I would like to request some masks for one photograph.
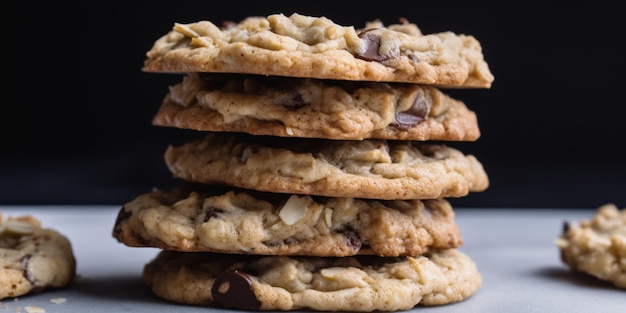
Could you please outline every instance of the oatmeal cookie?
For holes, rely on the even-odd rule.
[[[201,139],[190,141],[179,146],[169,146],[165,153],[166,164],[175,177],[191,182],[230,185],[242,188],[281,193],[390,200],[407,199],[432,199],[464,196],[473,191],[484,191],[488,186],[488,177],[481,163],[472,155],[466,155],[457,150],[442,144],[427,143],[412,141],[397,141],[375,140],[347,141],[260,136],[232,133],[208,133]]]
[[[467,255],[455,249],[447,249],[422,255],[393,258],[370,256],[330,257],[264,256],[162,251],[144,267],[143,280],[155,295],[163,299],[174,302],[209,307],[232,308],[250,310],[276,310],[351,311],[360,312],[409,310],[417,305],[428,306],[448,304],[464,300],[477,292],[482,285],[482,278],[473,260]]]
[[[290,255],[345,256],[363,254],[386,256],[420,255],[430,249],[458,248],[462,243],[461,233],[454,219],[454,213],[448,201],[442,199],[432,200],[402,200],[388,201],[346,198],[330,198],[268,193],[234,189],[226,186],[192,185],[182,185],[167,191],[158,189],[140,196],[122,206],[114,227],[113,236],[126,245],[133,247],[155,247],[167,250],[268,255]]]
[[[171,87],[153,120],[153,125],[205,131],[219,131],[244,132],[256,135],[354,140],[370,138],[400,140],[476,141],[480,135],[476,114],[463,103],[446,95],[438,89],[423,85],[362,82],[270,77],[256,75],[191,73],[180,83]]]
[[[210,21],[200,21],[186,24],[176,23],[172,30],[156,40],[146,55],[143,70],[149,72],[172,72],[176,73],[203,72],[241,73],[309,78],[346,80],[361,80],[383,82],[403,82],[458,87],[490,88],[494,78],[484,58],[481,45],[475,37],[451,32],[423,34],[417,26],[403,18],[400,23],[386,26],[379,20],[372,21],[360,29],[350,26],[339,25],[325,17],[308,16],[294,13],[289,16],[282,14],[273,14],[265,17],[251,16],[239,22],[226,22],[219,26]]]

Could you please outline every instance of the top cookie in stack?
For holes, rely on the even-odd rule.
[[[362,29],[339,25],[324,17],[314,17],[295,14],[288,16],[277,14],[266,17],[250,17],[238,23],[229,22],[220,27],[208,21],[186,24],[176,24],[173,30],[158,40],[147,54],[143,70],[150,72],[207,72],[240,73],[324,79],[387,82],[399,82],[445,86],[489,88],[494,79],[483,56],[480,44],[474,37],[447,32],[423,35],[416,25],[404,20],[399,24],[384,26],[380,21],[370,22]]]
[[[250,17],[238,23],[226,22],[221,27],[207,21],[175,25],[173,30],[157,40],[145,59],[143,71],[184,74],[183,81],[171,87],[153,120],[153,125],[197,130],[201,138],[166,150],[165,160],[174,177],[184,180],[184,186],[167,191],[156,189],[135,199],[122,207],[112,235],[130,247],[154,246],[163,250],[144,270],[143,278],[157,296],[180,303],[267,310],[392,311],[408,309],[418,304],[435,305],[460,301],[475,293],[483,281],[472,259],[457,250],[463,243],[448,197],[460,197],[487,189],[489,181],[480,161],[438,141],[475,141],[480,135],[476,115],[461,102],[444,94],[439,88],[490,88],[493,79],[476,38],[449,32],[425,35],[409,21],[387,26],[376,20],[361,29],[339,25],[324,17],[276,14],[265,17]]]

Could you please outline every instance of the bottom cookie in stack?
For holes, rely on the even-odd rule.
[[[417,305],[441,305],[459,301],[471,296],[480,286],[481,278],[472,259],[455,249],[428,252],[419,256],[397,257],[360,256],[342,257],[231,255],[213,253],[162,251],[153,261],[146,265],[143,276],[145,282],[157,296],[171,301],[195,305],[227,307],[254,310],[291,310],[306,309],[320,311],[389,311],[408,310]]]
[[[162,252],[144,268],[143,279],[155,295],[169,301],[194,305],[262,310],[292,310],[305,309],[323,311],[395,311],[409,309],[417,305],[439,305],[460,301],[474,294],[481,286],[482,280],[475,264],[468,256],[457,250],[463,243],[451,206],[445,199],[427,200],[378,200],[281,194],[214,185],[186,183],[170,190],[154,190],[126,203],[119,213],[113,232],[114,238],[131,247],[158,247]]]

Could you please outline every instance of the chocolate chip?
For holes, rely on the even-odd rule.
[[[564,234],[567,233],[570,229],[571,227],[569,221],[564,221],[562,227],[563,225],[562,229],[562,233]]]
[[[295,110],[305,106],[307,104],[303,99],[301,95],[296,93],[287,98],[283,99],[281,99],[281,104],[286,108],[291,110]]]
[[[291,245],[298,244],[298,240],[292,237],[288,237],[283,240],[283,244],[287,245]]]
[[[362,243],[359,235],[351,227],[347,227],[346,229],[342,231],[342,233],[346,240],[349,246],[353,248],[355,251],[359,251],[362,247]]]
[[[402,130],[406,130],[416,126],[417,125],[426,118],[429,110],[428,102],[426,100],[422,92],[419,92],[416,97],[412,105],[408,110],[401,112],[396,112],[396,127]]]
[[[379,54],[380,42],[380,35],[370,32],[375,29],[368,29],[358,34],[359,37],[363,39],[366,45],[366,49],[364,53],[356,54],[356,58],[357,57],[364,60],[371,61],[382,62],[389,59],[389,56],[381,55]]]
[[[209,207],[204,210],[204,216],[203,221],[206,222],[210,220],[212,218],[218,217],[218,214],[224,212],[222,209],[213,207]]]
[[[211,291],[213,299],[222,306],[225,307],[252,310],[259,310],[261,303],[257,298],[251,287],[252,281],[248,274],[237,271],[232,272],[225,272],[217,276]]]

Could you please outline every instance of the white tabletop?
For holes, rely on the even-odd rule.
[[[561,263],[558,249],[554,243],[561,231],[564,220],[578,221],[592,217],[594,210],[538,209],[480,209],[458,208],[454,211],[464,239],[464,244],[460,249],[474,259],[483,277],[483,286],[477,293],[464,301],[448,305],[432,307],[418,307],[412,311],[445,312],[603,312],[626,312],[626,291],[583,275],[573,273]],[[40,294],[2,300],[0,312],[28,312],[25,307],[32,306],[44,309],[46,313],[62,312],[66,313],[77,312],[182,312],[230,312],[234,311],[195,307],[166,302],[155,297],[142,285],[140,277],[143,266],[155,256],[158,250],[151,248],[130,248],[118,242],[111,234],[119,206],[75,206],[0,206],[4,215],[32,214],[41,220],[44,227],[53,228],[67,236],[72,243],[77,262],[78,282],[59,290],[47,290]],[[67,301],[57,304],[50,300],[62,298]]]

